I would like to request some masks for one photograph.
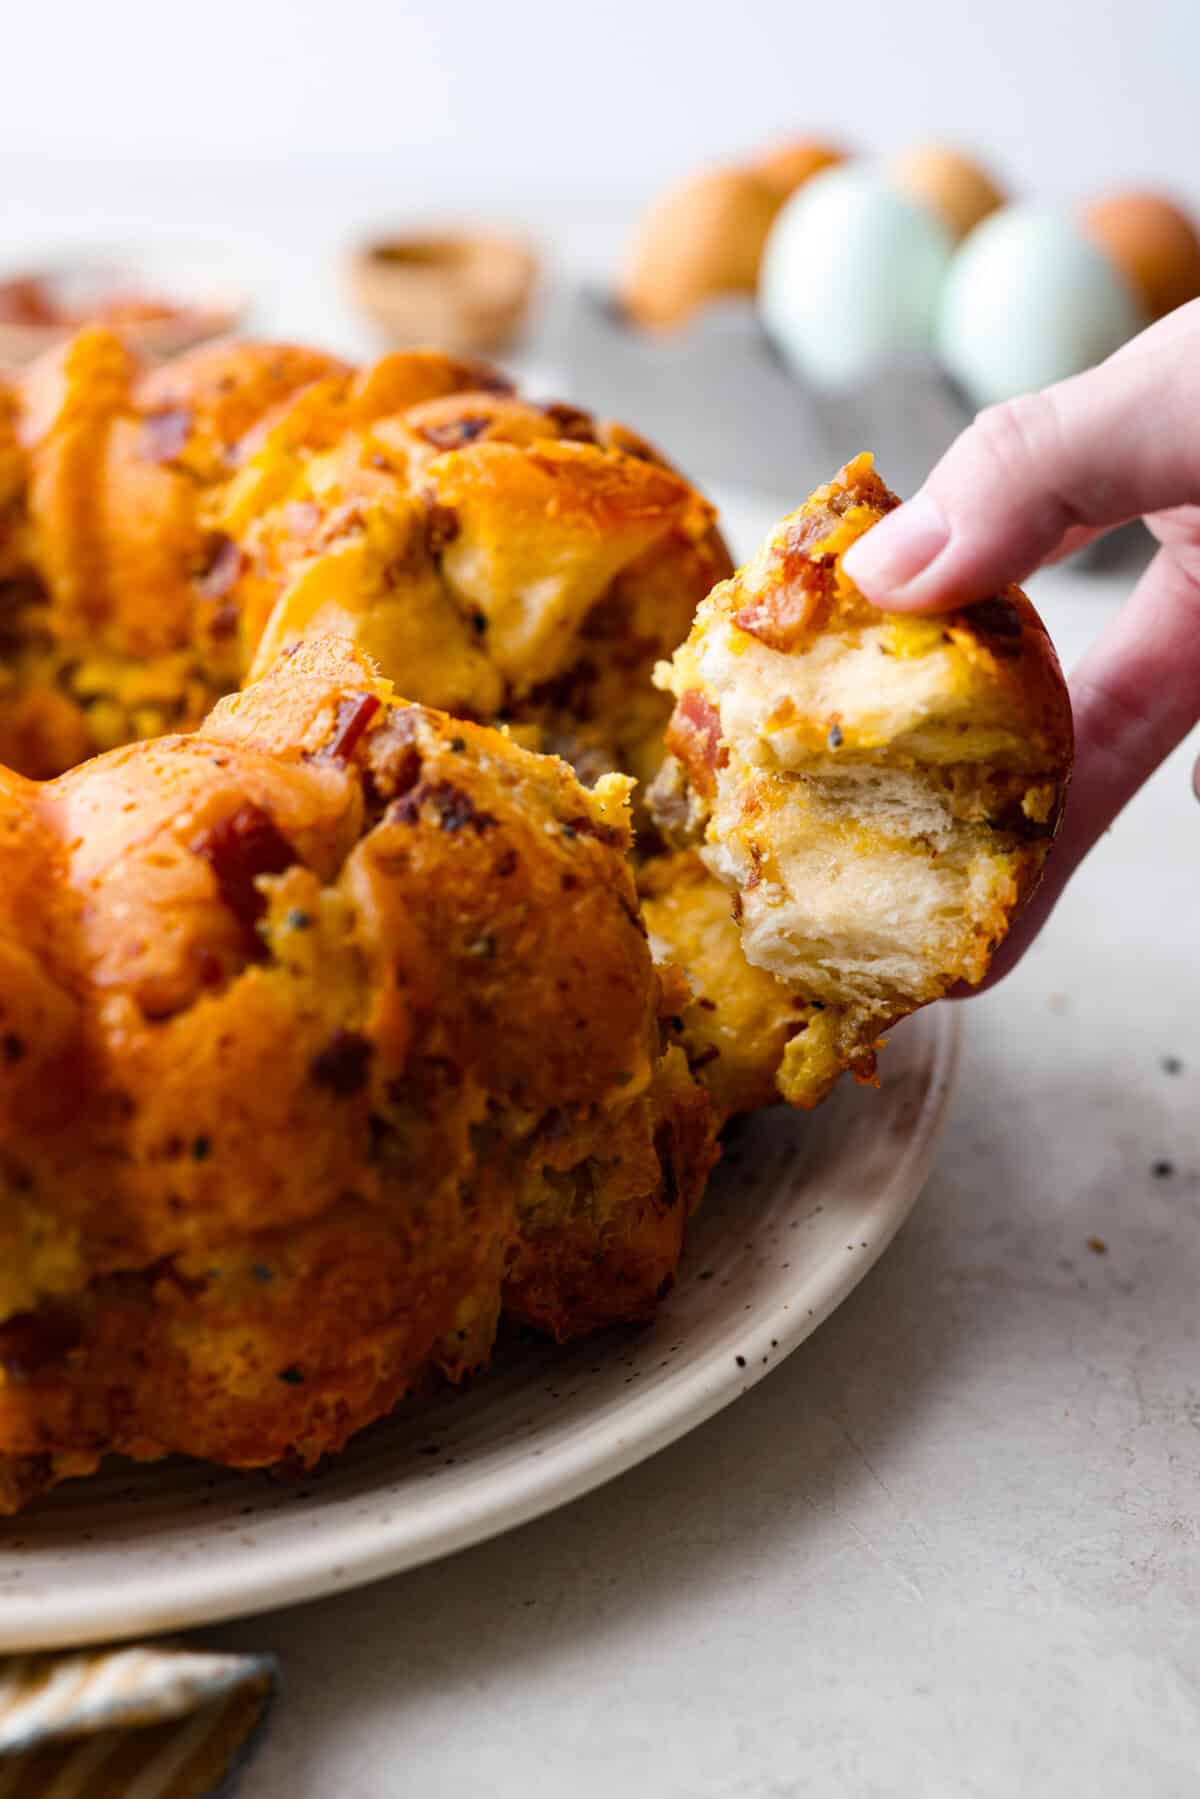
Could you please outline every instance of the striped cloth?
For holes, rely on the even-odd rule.
[[[0,1664],[0,1799],[208,1799],[231,1790],[229,1784],[257,1745],[279,1681],[274,1658],[199,1653],[166,1644],[12,1658]]]

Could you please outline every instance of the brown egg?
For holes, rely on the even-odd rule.
[[[984,218],[1003,204],[1007,197],[983,167],[972,158],[945,146],[929,145],[913,149],[891,160],[885,167],[885,174],[892,186],[938,215],[956,241],[962,240]]]
[[[1132,190],[1108,195],[1089,204],[1081,218],[1085,232],[1127,279],[1148,316],[1155,319],[1200,295],[1200,235],[1195,221],[1163,194]]]
[[[646,215],[634,241],[619,294],[631,318],[646,327],[665,328],[681,324],[708,301],[721,294],[754,292],[765,239],[784,197],[754,173],[725,167],[695,176],[663,194]]]
[[[752,165],[755,173],[786,197],[816,174],[847,159],[847,151],[817,138],[798,137],[777,143]]]

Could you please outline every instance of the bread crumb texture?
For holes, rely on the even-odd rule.
[[[660,825],[678,845],[691,847],[731,894],[746,959],[802,1002],[778,1069],[778,1088],[795,1106],[815,1105],[844,1069],[872,1081],[882,1032],[961,982],[977,983],[1040,876],[1062,811],[1073,749],[1067,690],[1049,637],[1027,597],[1016,586],[958,612],[931,618],[887,614],[868,604],[843,571],[843,553],[897,503],[864,453],[780,523],[746,567],[712,590],[686,643],[655,677],[676,699],[667,741],[673,756],[651,794]]]

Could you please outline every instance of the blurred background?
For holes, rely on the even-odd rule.
[[[0,118],[0,260],[7,275],[100,249],[177,254],[195,280],[246,295],[248,326],[364,355],[386,336],[351,295],[346,259],[357,244],[423,227],[467,226],[517,234],[539,257],[537,301],[503,352],[531,380],[631,417],[702,479],[791,493],[869,433],[898,483],[912,483],[983,393],[912,371],[907,355],[854,371],[830,405],[821,362],[760,325],[751,299],[698,308],[676,330],[646,333],[604,310],[628,271],[638,228],[656,196],[717,166],[743,165],[791,138],[815,138],[871,162],[932,141],[978,157],[1004,195],[1037,201],[1073,221],[1086,201],[1118,189],[1163,189],[1190,208],[1200,201],[1196,81],[1200,58],[1200,7],[1195,0],[973,0],[859,0],[850,8],[749,0],[727,9],[680,0],[597,0],[585,8],[548,0],[375,3],[371,0],[212,0],[201,10],[116,0],[100,7],[25,6],[7,22],[9,78]],[[802,252],[782,280],[786,297],[809,286]],[[857,284],[877,286],[892,267],[885,245]]]
[[[794,0],[743,0],[728,8],[685,0],[594,0],[586,8],[542,0],[401,0],[211,0],[201,10],[166,8],[149,0],[111,0],[103,6],[26,5],[7,24],[10,78],[0,119],[6,231],[37,225],[48,210],[64,225],[159,222],[163,205],[244,227],[269,193],[258,227],[269,232],[310,216],[324,229],[387,207],[493,204],[562,233],[554,247],[576,266],[596,268],[624,245],[622,201],[635,206],[668,177],[792,132],[823,131],[875,151],[930,137],[962,141],[984,153],[1018,187],[1072,196],[1130,180],[1200,180],[1195,70],[1200,66],[1200,9],[1193,0],[973,0],[860,0],[846,9]]]

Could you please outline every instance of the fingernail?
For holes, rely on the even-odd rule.
[[[844,572],[870,599],[880,602],[901,598],[903,588],[923,572],[948,543],[951,530],[940,508],[932,497],[923,491],[875,525],[846,552],[843,561]]]

